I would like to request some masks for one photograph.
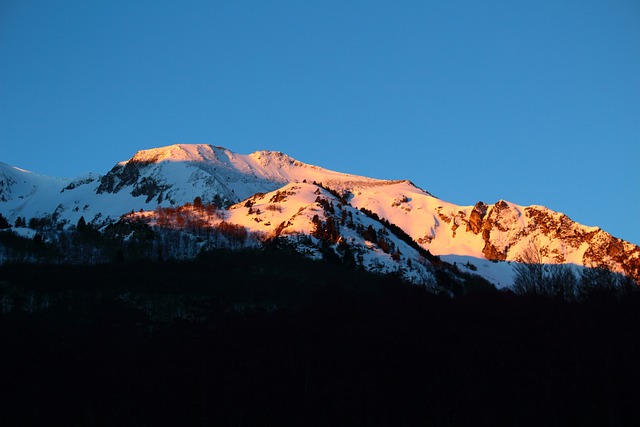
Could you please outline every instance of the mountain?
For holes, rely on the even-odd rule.
[[[435,288],[434,270],[429,259],[435,258],[407,236],[387,226],[370,213],[365,213],[350,205],[333,191],[307,182],[289,183],[272,192],[255,194],[244,201],[230,206],[225,210],[212,209],[212,205],[196,203],[174,208],[159,208],[153,211],[133,212],[123,216],[123,222],[145,222],[158,229],[185,230],[202,240],[202,246],[207,248],[207,244],[217,245],[223,240],[223,246],[248,245],[277,240],[280,245],[284,243],[311,258],[318,259],[332,257],[352,266],[360,266],[368,271],[384,274],[399,274],[408,281]],[[168,246],[166,255],[175,256],[189,248],[192,244],[174,240]]]
[[[425,255],[437,255],[448,261],[464,260],[468,272],[476,271],[499,285],[509,285],[511,265],[503,262],[489,263],[485,261],[529,262],[602,267],[640,279],[640,248],[613,236],[598,228],[578,224],[565,215],[540,206],[521,206],[501,200],[493,204],[479,202],[473,206],[460,206],[440,200],[407,180],[388,181],[336,172],[300,162],[280,152],[258,151],[248,155],[237,154],[222,147],[180,144],[137,152],[131,159],[118,163],[104,175],[90,173],[72,180],[48,177],[0,163],[0,212],[13,224],[17,218],[47,218],[62,229],[75,226],[82,217],[90,224],[102,229],[122,219],[145,221],[154,226],[185,229],[185,225],[173,220],[184,215],[209,228],[225,224],[244,227],[254,245],[275,238],[287,241],[310,256],[318,257],[333,253],[339,257],[353,257],[356,264],[366,269],[385,273],[398,272],[414,282],[431,283],[434,274],[433,261],[425,262]],[[213,204],[218,208],[215,215],[193,205],[195,198],[207,205]],[[499,278],[495,274],[500,270],[508,272]]]

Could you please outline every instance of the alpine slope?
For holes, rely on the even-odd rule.
[[[258,241],[281,237],[296,243],[298,249],[312,257],[321,257],[328,243],[337,256],[353,257],[355,263],[369,270],[385,273],[398,271],[411,281],[429,282],[433,275],[424,254],[432,255],[478,273],[499,286],[510,286],[513,262],[532,262],[548,264],[569,264],[581,267],[603,267],[640,280],[640,248],[600,229],[575,223],[567,215],[539,206],[521,206],[502,200],[491,204],[479,202],[472,206],[461,206],[439,199],[407,180],[383,180],[342,173],[303,163],[279,152],[259,151],[246,155],[235,153],[222,147],[202,144],[180,144],[139,151],[104,174],[90,173],[71,179],[48,177],[0,162],[0,211],[12,225],[19,218],[50,218],[62,228],[75,226],[81,217],[98,229],[125,218],[145,220],[158,227],[163,209],[192,210],[202,224],[213,226],[222,222],[243,227]],[[217,215],[201,216],[193,205],[195,199],[217,207]],[[175,228],[184,226],[165,219],[165,224]]]

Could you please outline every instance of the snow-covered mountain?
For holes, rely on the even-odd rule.
[[[400,274],[407,281],[435,288],[435,278],[431,261],[434,257],[406,236],[388,227],[369,213],[363,213],[332,192],[315,184],[304,182],[286,184],[277,190],[266,193],[257,193],[242,202],[232,205],[226,210],[212,209],[210,205],[196,203],[174,208],[160,208],[153,211],[131,212],[123,217],[124,221],[141,221],[162,229],[182,229],[200,236],[205,235],[207,229],[224,230],[227,224],[247,230],[254,241],[263,242],[277,238],[309,257],[317,259],[333,256],[353,266],[359,266],[369,271],[384,274]],[[201,246],[206,246],[211,237],[204,238]]]
[[[502,200],[492,205],[479,202],[474,206],[459,206],[436,198],[407,180],[388,181],[341,173],[302,163],[280,152],[260,151],[247,155],[238,154],[221,147],[181,144],[137,152],[131,159],[117,164],[105,175],[89,174],[73,179],[50,178],[0,163],[0,212],[13,224],[17,217],[31,218],[48,217],[65,226],[75,225],[81,217],[98,226],[109,224],[132,212],[158,212],[157,208],[179,207],[192,202],[198,196],[203,202],[228,207],[222,220],[245,227],[248,231],[266,236],[282,235],[305,243],[310,254],[318,253],[318,240],[312,236],[319,221],[324,228],[328,222],[339,224],[340,232],[331,236],[334,246],[349,247],[362,257],[360,262],[366,269],[390,271],[401,267],[411,277],[424,279],[431,273],[419,263],[406,261],[422,259],[420,253],[395,234],[384,224],[372,218],[372,213],[396,230],[400,230],[432,254],[446,257],[465,256],[478,260],[568,263],[584,266],[601,266],[640,279],[640,248],[610,235],[599,228],[580,225],[565,215],[540,206],[520,206]],[[401,255],[384,252],[375,241],[362,237],[362,230],[370,226],[377,232],[381,229]],[[156,221],[155,214],[149,214],[147,220]],[[333,212],[325,207],[333,205]]]

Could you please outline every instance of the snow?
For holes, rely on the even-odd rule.
[[[474,206],[460,206],[443,201],[418,188],[408,181],[396,181],[383,186],[359,186],[350,202],[356,207],[364,207],[373,211],[401,228],[414,239],[435,255],[440,255],[454,253],[478,257],[483,257],[482,250],[484,243],[481,235],[460,232],[454,237],[450,228],[444,226],[444,220],[438,215],[438,211],[452,220],[461,212],[466,218]]]
[[[345,196],[351,206],[345,206],[364,227],[376,222],[359,213],[358,208],[366,208],[399,227],[431,253],[460,264],[468,262],[477,266],[479,273],[500,286],[509,286],[512,268],[509,264],[486,261],[484,252],[486,243],[482,231],[475,233],[467,228],[474,206],[459,206],[437,198],[406,180],[383,180],[342,173],[303,163],[279,152],[259,151],[246,155],[235,153],[222,147],[203,144],[178,144],[171,146],[141,150],[130,159],[116,164],[116,168],[108,173],[118,182],[117,173],[128,165],[136,170],[135,180],[113,192],[98,192],[103,176],[93,173],[70,179],[48,177],[0,163],[0,211],[12,224],[19,215],[27,219],[55,214],[58,221],[66,221],[68,225],[75,225],[81,216],[97,225],[105,224],[133,211],[154,211],[157,207],[182,206],[200,196],[206,204],[219,195],[234,204],[226,213],[225,220],[243,226],[251,232],[272,236],[278,232],[302,244],[298,236],[309,235],[313,227],[312,219],[315,214],[325,220],[323,209],[315,202],[318,189],[312,182],[321,183]],[[588,227],[575,223],[564,215],[540,206],[523,207],[503,200],[493,205],[487,205],[485,220],[491,220],[490,242],[496,249],[506,253],[506,261],[518,261],[528,247],[535,246],[542,257],[542,262],[584,264],[584,256],[591,246],[580,239],[585,235],[593,235],[596,242],[605,242],[610,236],[596,227]],[[347,227],[341,227],[342,236],[352,245],[362,251],[362,263],[371,270],[392,271],[399,268],[398,264]],[[158,194],[133,196],[132,192],[145,179],[161,187]],[[527,212],[534,212],[541,218],[564,226],[545,231],[541,220],[529,216]],[[415,255],[415,250],[394,238],[402,253]],[[338,205],[339,200],[322,188],[320,195]],[[278,191],[286,194],[286,200],[278,202],[271,201]],[[244,201],[250,198],[254,201],[251,214]],[[625,242],[624,249],[631,252],[638,248]]]
[[[398,272],[409,281],[424,285],[434,283],[435,279],[428,264],[417,251],[390,233],[384,236],[403,254],[399,260],[395,260],[375,244],[364,239],[355,229],[358,224],[364,228],[371,226],[378,231],[384,228],[382,224],[366,216],[351,206],[340,206],[340,200],[327,191],[314,184],[304,183],[290,183],[272,192],[256,195],[244,202],[231,206],[228,210],[207,216],[203,211],[190,207],[190,215],[198,217],[207,225],[213,227],[217,226],[223,221],[243,226],[252,236],[258,236],[263,240],[280,236],[288,240],[301,252],[315,260],[322,256],[318,250],[321,245],[312,235],[315,228],[313,221],[315,215],[325,223],[331,214],[340,234],[339,240],[344,240],[357,258],[360,265],[370,272],[385,274]],[[153,225],[159,225],[154,212],[135,212],[130,217],[147,220]],[[353,219],[354,228],[339,224],[342,213],[343,208],[348,216]],[[317,202],[317,198],[323,199],[334,206],[334,213],[329,213]]]
[[[440,258],[448,263],[455,264],[461,270],[466,272],[480,275],[495,285],[499,289],[507,288],[512,286],[515,272],[512,262],[505,262],[491,261],[484,258],[480,258],[462,255],[444,255]],[[465,266],[471,264],[471,268]]]

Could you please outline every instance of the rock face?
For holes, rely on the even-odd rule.
[[[640,247],[614,237],[598,228],[583,226],[571,220],[567,215],[549,210],[541,206],[519,207],[504,201],[500,201],[490,206],[479,201],[462,221],[466,221],[465,233],[480,234],[484,243],[482,253],[489,260],[504,260],[523,261],[522,254],[527,246],[534,247],[544,263],[573,263],[590,267],[605,267],[640,280]],[[461,230],[451,230],[460,236]]]
[[[622,240],[614,237],[601,230],[599,230],[593,234],[584,238],[588,246],[583,255],[583,265],[609,268],[610,264],[620,266],[620,271],[640,282],[640,248]]]
[[[97,194],[118,192],[122,187],[130,185],[135,186],[140,178],[141,170],[153,162],[138,162],[130,161],[124,164],[119,163],[115,166],[105,175],[101,179],[100,184],[96,191]]]
[[[116,193],[128,186],[132,187],[130,194],[135,197],[142,196],[146,197],[145,203],[148,203],[155,199],[158,204],[162,203],[166,191],[171,188],[171,185],[162,182],[158,179],[152,176],[143,176],[142,171],[154,162],[147,161],[130,161],[123,165],[121,164],[116,165],[109,173],[102,177],[100,184],[96,190],[96,194],[109,193]]]
[[[474,207],[469,216],[467,224],[466,230],[476,234],[480,233],[482,231],[483,221],[487,211],[488,206],[482,202],[478,202]]]
[[[11,176],[4,175],[0,175],[0,202],[6,202],[11,200],[11,187],[15,184],[15,180]]]

